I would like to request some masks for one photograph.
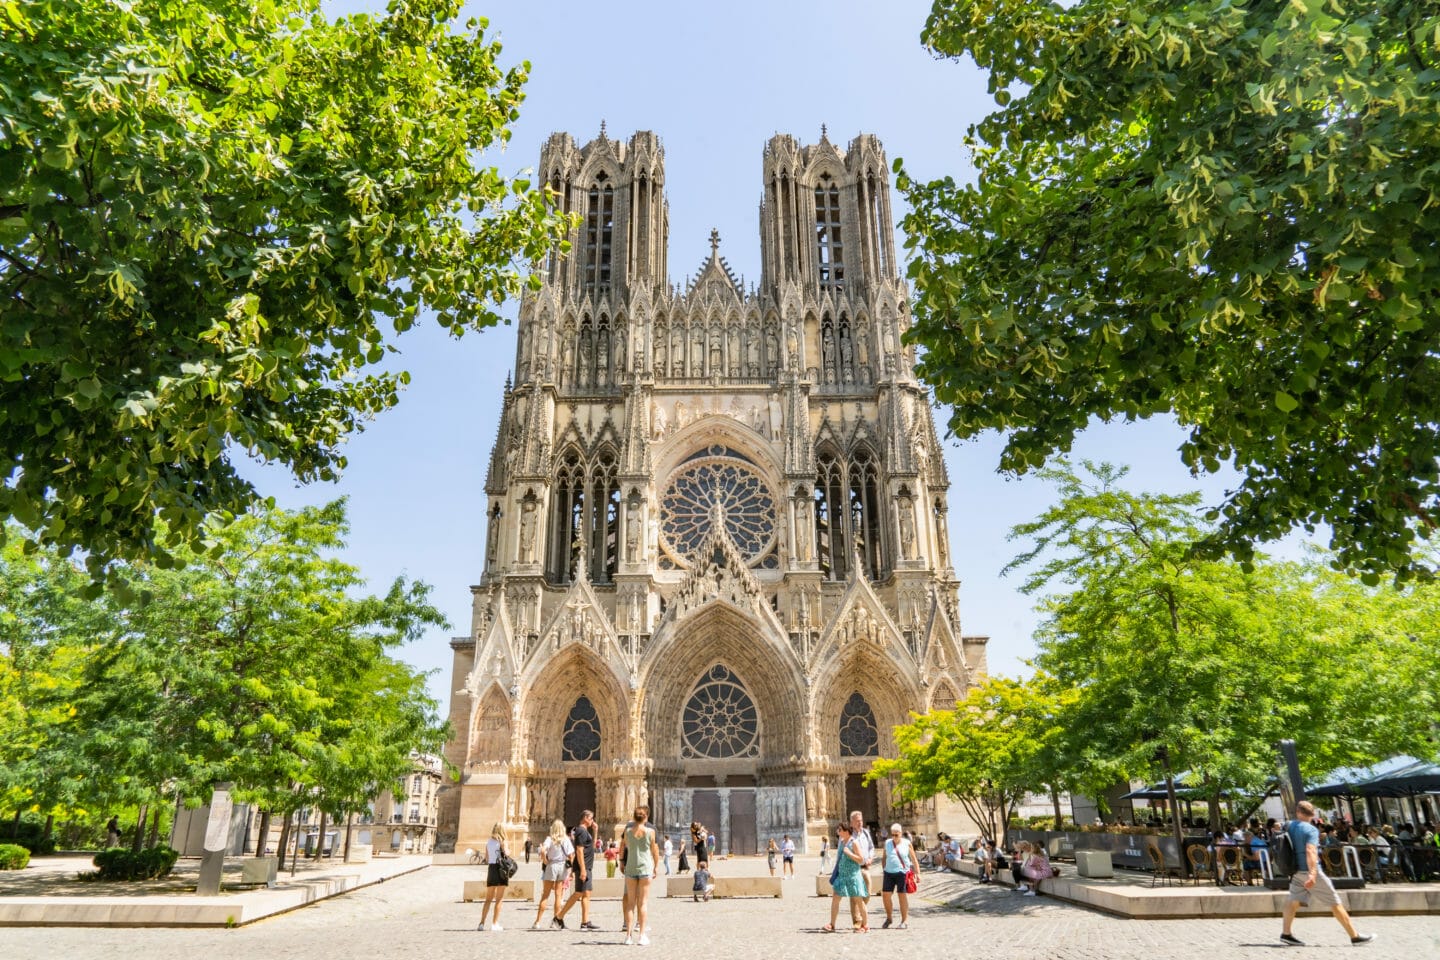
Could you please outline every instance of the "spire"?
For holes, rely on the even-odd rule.
[[[821,141],[824,142],[828,141],[828,130],[826,124],[822,123],[821,136]],[[603,130],[603,123],[602,128]]]
[[[709,240],[712,251],[711,257],[714,258],[718,256],[718,247],[720,243],[720,236],[717,228],[712,228]]]
[[[603,140],[607,139],[606,124],[605,120],[602,118],[599,131],[599,138]]]

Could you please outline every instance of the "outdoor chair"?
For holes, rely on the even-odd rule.
[[[1320,852],[1324,870],[1331,877],[1347,876],[1348,873],[1345,862],[1343,848],[1337,845],[1323,848]]]
[[[1203,846],[1198,844],[1188,847],[1186,853],[1191,872],[1193,885],[1198,885],[1201,878],[1215,879],[1217,875],[1210,851]]]
[[[1157,844],[1146,844],[1146,856],[1152,871],[1152,887],[1161,882],[1165,885],[1170,885],[1175,876],[1176,870],[1166,865],[1163,854]]]
[[[1378,852],[1372,847],[1357,847],[1357,852],[1362,876],[1368,880],[1372,880],[1377,883],[1382,881]]]
[[[1219,864],[1217,868],[1217,882],[1236,882],[1244,876],[1243,850],[1238,846],[1222,846],[1217,849]]]

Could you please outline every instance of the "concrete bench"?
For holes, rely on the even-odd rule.
[[[828,873],[823,875],[817,875],[815,879],[816,897],[829,897],[833,895],[833,890]],[[869,886],[871,895],[880,895],[883,882],[883,872],[877,871],[872,868],[869,879]]]
[[[1075,857],[1078,876],[1089,878],[1114,878],[1113,860],[1110,851],[1094,850],[1075,850]]]
[[[783,897],[782,877],[713,877],[712,882],[716,888],[711,895],[716,898],[767,897],[779,898]],[[666,880],[666,897],[693,897],[693,877],[671,877]]]
[[[533,900],[535,896],[536,881],[512,879],[507,887],[504,899],[509,900]],[[463,893],[462,898],[464,902],[473,902],[485,900],[488,884],[483,880],[465,880],[463,884]]]

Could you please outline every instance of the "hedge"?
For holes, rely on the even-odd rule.
[[[29,850],[25,847],[13,844],[0,844],[0,870],[13,870],[24,869],[28,864],[31,855]]]
[[[133,881],[158,878],[169,875],[179,856],[178,851],[166,845],[134,852],[126,848],[111,848],[96,854],[93,860],[101,880]]]

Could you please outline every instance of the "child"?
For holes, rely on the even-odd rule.
[[[710,872],[707,864],[699,864],[694,872],[692,891],[692,901],[698,902],[702,899],[708,902],[711,898],[714,888]]]

